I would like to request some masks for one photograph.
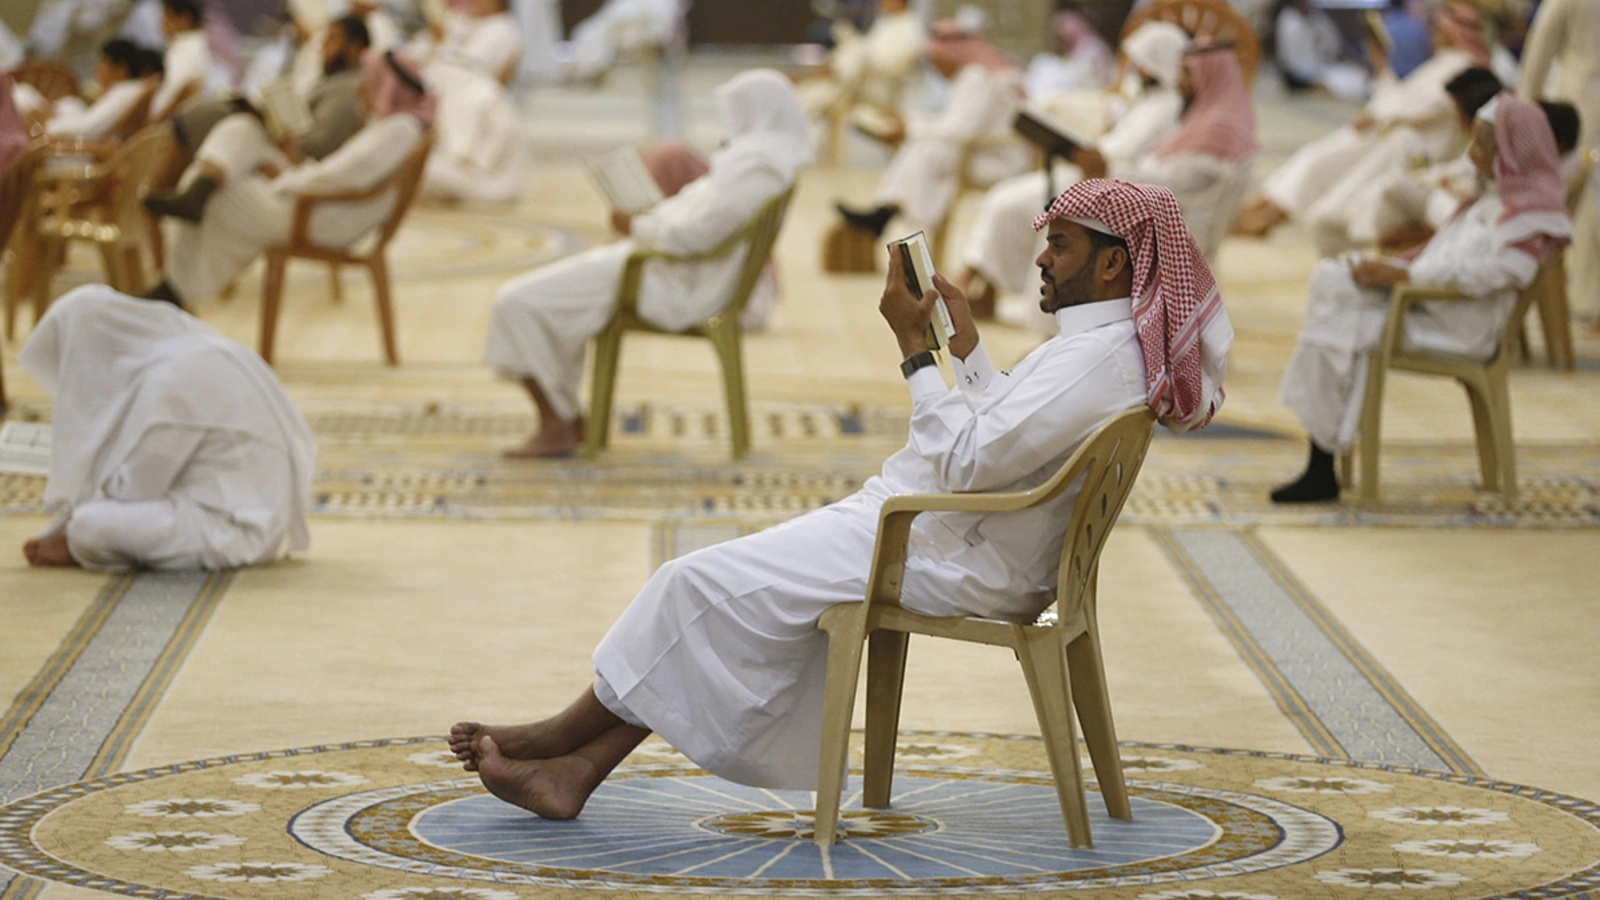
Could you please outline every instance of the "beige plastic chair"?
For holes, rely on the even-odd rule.
[[[1564,280],[1553,280],[1540,287],[1528,309],[1538,313],[1548,361],[1552,369],[1568,372],[1575,370],[1575,355],[1567,285]],[[1600,159],[1600,148],[1589,148],[1583,155],[1577,171],[1568,186],[1566,204],[1570,216],[1576,218],[1580,206],[1587,194],[1594,167]],[[1515,320],[1516,326],[1510,334],[1509,352],[1514,360],[1525,360],[1529,355],[1524,316]],[[1570,252],[1570,246],[1561,253]]]
[[[749,448],[748,406],[744,381],[740,316],[769,260],[793,193],[794,187],[769,201],[751,220],[719,246],[701,255],[677,256],[637,248],[629,255],[618,289],[613,317],[595,339],[594,372],[583,454],[594,458],[608,444],[611,414],[623,335],[628,331],[701,337],[711,341],[721,364],[728,411],[733,457],[744,458]],[[682,332],[664,331],[642,318],[637,309],[638,293],[645,266],[649,261],[683,262],[704,261],[726,257],[747,244],[749,249],[726,306],[718,314]]]
[[[298,193],[289,243],[267,249],[258,352],[270,366],[273,360],[277,327],[283,298],[286,269],[290,258],[324,261],[330,265],[330,277],[337,285],[339,265],[360,265],[366,267],[372,277],[385,361],[392,367],[399,364],[386,249],[413,203],[434,139],[434,132],[429,128],[406,160],[389,176],[367,190],[332,193]],[[364,238],[347,247],[328,247],[313,242],[310,224],[319,204],[359,203],[373,200],[394,191],[396,201],[377,229],[375,239],[369,245]],[[366,251],[356,249],[367,244]]]
[[[109,154],[109,159],[88,166],[54,170],[47,163],[36,177],[41,189],[37,223],[31,233],[33,270],[29,279],[37,319],[48,306],[51,281],[70,241],[90,242],[98,247],[109,284],[123,293],[137,294],[149,288],[142,257],[149,232],[149,222],[142,204],[164,169],[174,141],[169,128],[150,125]],[[86,155],[106,157],[107,149],[94,145],[58,144],[55,153],[69,157]]]
[[[1516,497],[1515,456],[1508,385],[1508,347],[1510,336],[1539,292],[1554,289],[1564,282],[1565,270],[1561,253],[1550,253],[1532,282],[1521,293],[1494,355],[1487,361],[1450,354],[1404,348],[1405,317],[1411,306],[1424,301],[1471,301],[1478,300],[1447,287],[1407,283],[1395,285],[1382,343],[1369,357],[1366,389],[1359,429],[1359,496],[1362,501],[1375,501],[1378,497],[1382,402],[1387,370],[1391,369],[1456,378],[1466,391],[1473,416],[1483,488],[1501,493],[1510,500]],[[1341,456],[1341,482],[1347,487],[1352,483],[1354,448]]]
[[[913,633],[1012,648],[1024,670],[1049,759],[1069,839],[1074,847],[1093,847],[1073,718],[1076,709],[1108,813],[1117,818],[1131,818],[1105,679],[1097,626],[1096,589],[1099,556],[1138,474],[1152,436],[1154,417],[1148,406],[1121,413],[1100,427],[1046,483],[1025,492],[897,496],[884,502],[865,602],[835,605],[824,613],[818,624],[830,637],[815,826],[815,843],[826,847],[836,840],[851,723],[864,642],[868,643],[865,756],[863,806],[882,809],[890,805],[895,741],[909,635]],[[1054,621],[1023,625],[972,617],[931,617],[908,611],[899,604],[911,525],[917,514],[930,511],[1013,512],[1046,504],[1082,481],[1061,553]]]

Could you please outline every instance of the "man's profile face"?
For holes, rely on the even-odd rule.
[[[332,23],[327,28],[322,49],[322,59],[324,71],[328,72],[343,61],[346,45],[346,40],[343,28],[337,23]]]
[[[1046,250],[1035,260],[1041,273],[1040,308],[1044,313],[1053,313],[1059,309],[1093,301],[1094,249],[1087,229],[1075,223],[1056,219],[1048,225]]]

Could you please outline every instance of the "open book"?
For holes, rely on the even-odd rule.
[[[48,475],[51,452],[51,428],[48,424],[14,421],[0,424],[0,472],[21,474]]]
[[[665,198],[636,148],[623,147],[583,163],[587,173],[613,209],[630,214],[642,212]]]
[[[900,246],[905,280],[912,295],[920,299],[929,291],[935,290],[933,279],[935,271],[925,234],[919,231],[905,238],[890,242],[889,247]],[[955,330],[945,301],[941,297],[934,302],[934,311],[927,335],[927,341],[930,350],[942,350],[947,346]]]
[[[280,141],[302,135],[310,131],[315,124],[310,108],[305,99],[296,89],[292,77],[285,76],[269,83],[261,89],[258,106],[262,114],[265,125],[274,138]]]
[[[1037,107],[1025,107],[1017,113],[1013,123],[1013,129],[1019,136],[1040,147],[1048,154],[1069,159],[1077,148],[1091,146],[1092,142],[1058,119],[1052,118]]]

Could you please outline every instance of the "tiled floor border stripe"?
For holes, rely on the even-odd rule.
[[[1307,707],[1303,715],[1296,706],[1283,709],[1320,754],[1482,775],[1481,770],[1299,579],[1256,533],[1235,529],[1193,528],[1152,531],[1226,635],[1282,707],[1284,695],[1298,697]],[[1329,754],[1318,746],[1330,737],[1340,752]]]
[[[198,639],[233,580],[234,571],[211,572],[191,588],[185,575],[113,575],[39,672],[25,688],[0,724],[0,762],[4,762],[20,737],[85,656],[113,657],[129,648],[115,645],[136,643],[132,630],[119,635],[117,627],[105,627],[136,587],[156,593],[155,602],[166,602],[159,592],[173,591],[170,602],[184,602],[184,612],[161,641],[161,649],[148,659],[143,676],[111,726],[102,734],[78,734],[78,746],[94,745],[98,749],[76,778],[103,776],[117,770]],[[0,900],[36,900],[46,883],[0,868]]]
[[[1316,755],[1328,758],[1345,758],[1348,754],[1264,649],[1216,591],[1168,528],[1150,529],[1151,535],[1193,591],[1207,612],[1247,665],[1258,677],[1280,709],[1302,734]]]
[[[1253,530],[1239,533],[1240,541],[1273,577],[1290,597],[1312,620],[1330,641],[1340,649],[1384,699],[1434,752],[1456,772],[1486,777],[1482,768],[1445,731],[1404,688],[1338,620],[1333,614],[1294,574],[1285,562]]]

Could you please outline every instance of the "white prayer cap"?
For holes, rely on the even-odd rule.
[[[1105,234],[1113,237],[1124,238],[1123,235],[1118,234],[1100,220],[1094,218],[1063,215],[1058,217],[1061,220],[1072,222],[1090,230]]]
[[[1140,26],[1122,42],[1122,48],[1128,59],[1141,70],[1157,80],[1164,87],[1176,90],[1181,76],[1184,55],[1189,49],[1191,42],[1188,34],[1179,26],[1169,22],[1153,21]]]

